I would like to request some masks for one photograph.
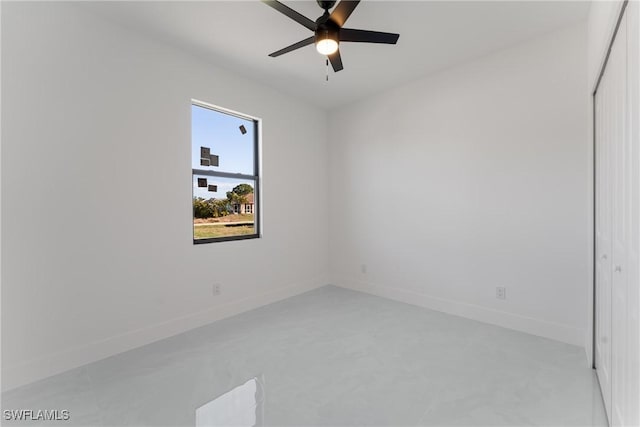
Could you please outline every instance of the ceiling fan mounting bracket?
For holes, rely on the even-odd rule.
[[[323,15],[316,21],[317,27],[315,32],[316,34],[329,32],[336,35],[340,32],[340,27],[336,23],[329,19],[329,15]]]
[[[327,10],[331,8],[335,5],[336,1],[334,0],[317,0],[318,5],[322,8],[322,9]]]

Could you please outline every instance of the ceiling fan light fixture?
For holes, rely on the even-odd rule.
[[[338,49],[338,44],[335,40],[327,38],[320,40],[316,43],[316,48],[319,53],[325,55],[329,55],[335,53]]]
[[[316,48],[319,53],[323,55],[330,55],[334,53],[338,50],[338,43],[337,38],[332,37],[332,34],[328,31],[319,34],[316,38]]]

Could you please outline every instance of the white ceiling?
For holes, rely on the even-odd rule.
[[[158,39],[202,56],[224,68],[326,108],[341,105],[425,75],[521,42],[534,37],[586,19],[590,2],[579,1],[362,1],[344,27],[401,33],[397,46],[343,42],[340,48],[345,69],[337,73],[329,72],[329,82],[325,81],[326,69],[324,57],[317,53],[312,45],[277,58],[270,58],[267,54],[313,35],[310,31],[258,1],[234,1],[117,2],[82,2],[78,7],[83,7]],[[314,1],[282,1],[313,20],[323,13]]]

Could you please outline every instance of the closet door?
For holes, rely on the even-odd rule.
[[[640,171],[640,5],[636,2],[629,2],[619,25],[604,72],[595,96],[596,216],[596,242],[595,363],[609,422],[614,426],[640,425]]]
[[[610,167],[611,159],[610,129],[612,120],[611,107],[611,69],[608,67],[601,81],[595,98],[596,166],[596,286],[595,298],[596,306],[595,321],[595,362],[599,381],[607,414],[610,414],[611,396],[611,254],[611,226],[612,216]]]
[[[627,7],[627,52],[629,107],[628,116],[629,120],[630,152],[630,182],[628,194],[630,198],[629,257],[627,272],[627,313],[628,317],[627,328],[627,364],[628,370],[625,376],[626,397],[625,404],[625,424],[631,426],[640,426],[640,3],[631,1]]]
[[[625,411],[628,364],[627,333],[627,282],[629,263],[630,223],[630,208],[631,196],[630,191],[631,141],[628,128],[629,118],[627,64],[627,14],[625,13],[620,25],[610,56],[612,75],[612,94],[614,98],[611,106],[612,112],[611,143],[612,204],[612,245],[613,255],[612,259],[613,269],[611,291],[611,384],[612,388],[610,421],[612,425],[619,426],[625,425],[624,409]]]
[[[620,378],[625,371],[624,365],[626,312],[625,300],[626,288],[624,265],[628,242],[628,199],[627,195],[629,183],[627,177],[629,169],[625,163],[628,158],[628,140],[626,128],[627,100],[627,63],[626,18],[623,18],[610,54],[608,62],[596,94],[595,104],[596,136],[596,301],[596,367],[608,418],[610,422],[621,418],[615,412],[620,409],[616,397],[622,395]]]

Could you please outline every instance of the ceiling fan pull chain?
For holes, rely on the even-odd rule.
[[[330,81],[329,80],[329,60],[327,56],[326,63],[326,82]]]

